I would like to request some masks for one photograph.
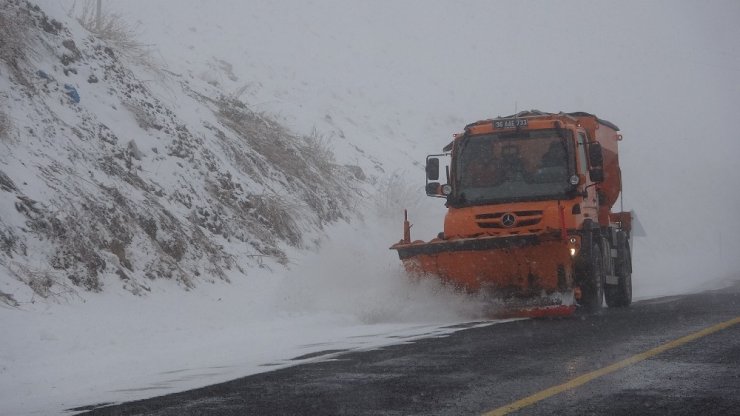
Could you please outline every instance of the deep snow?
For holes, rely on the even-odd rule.
[[[131,400],[174,392],[331,356],[322,353],[316,358],[295,359],[307,354],[333,350],[359,350],[410,341],[419,337],[442,336],[460,329],[456,324],[479,321],[478,326],[496,323],[483,317],[483,304],[431,281],[412,282],[404,279],[398,266],[388,262],[384,252],[368,252],[365,244],[384,244],[389,236],[381,231],[389,228],[382,225],[367,233],[367,224],[344,224],[332,229],[320,256],[306,255],[294,259],[296,267],[284,277],[267,271],[249,276],[234,275],[230,284],[204,285],[186,293],[174,286],[145,298],[133,297],[128,293],[80,294],[85,302],[25,305],[17,309],[3,309],[3,348],[0,354],[0,399],[2,414],[54,414],[69,408],[98,403]],[[353,236],[364,231],[365,237],[361,242]]]

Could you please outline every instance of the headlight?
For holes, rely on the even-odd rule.
[[[441,187],[442,194],[446,196],[451,194],[452,190],[452,189],[451,185],[447,184],[446,184]]]
[[[576,252],[576,248],[570,248],[570,253],[571,257],[575,256]]]
[[[572,175],[569,180],[570,184],[576,186],[574,185],[578,185],[580,181],[580,179],[578,175]]]

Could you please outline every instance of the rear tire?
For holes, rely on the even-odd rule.
[[[582,267],[579,280],[580,281],[581,295],[580,304],[587,312],[597,312],[602,308],[604,296],[605,274],[602,256],[600,247],[596,244],[591,247],[590,254],[586,267]]]
[[[632,300],[631,260],[629,246],[627,246],[625,250],[625,257],[622,261],[618,278],[618,285],[606,285],[605,290],[605,294],[606,302],[609,307],[625,307],[630,305]]]

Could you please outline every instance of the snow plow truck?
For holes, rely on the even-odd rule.
[[[632,218],[630,212],[611,212],[621,195],[622,184],[617,145],[623,139],[616,125],[586,112],[552,113],[531,110],[504,117],[479,121],[466,126],[440,154],[426,156],[426,192],[428,196],[445,198],[447,210],[443,232],[429,242],[411,240],[411,225],[405,212],[403,239],[390,248],[396,250],[408,274],[425,276],[432,275],[469,292],[483,292],[501,300],[501,315],[528,316],[555,316],[570,315],[579,307],[592,312],[599,310],[605,301],[609,307],[627,307],[632,300],[630,234]],[[445,160],[444,181],[440,181],[440,159]]]

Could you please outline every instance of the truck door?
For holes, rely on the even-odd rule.
[[[589,217],[596,219],[598,215],[598,204],[596,190],[594,186],[587,186],[588,178],[588,168],[586,156],[586,147],[588,140],[585,132],[579,130],[577,136],[577,158],[578,174],[586,178],[583,185],[586,189],[588,194],[584,199],[583,209],[585,214]]]

